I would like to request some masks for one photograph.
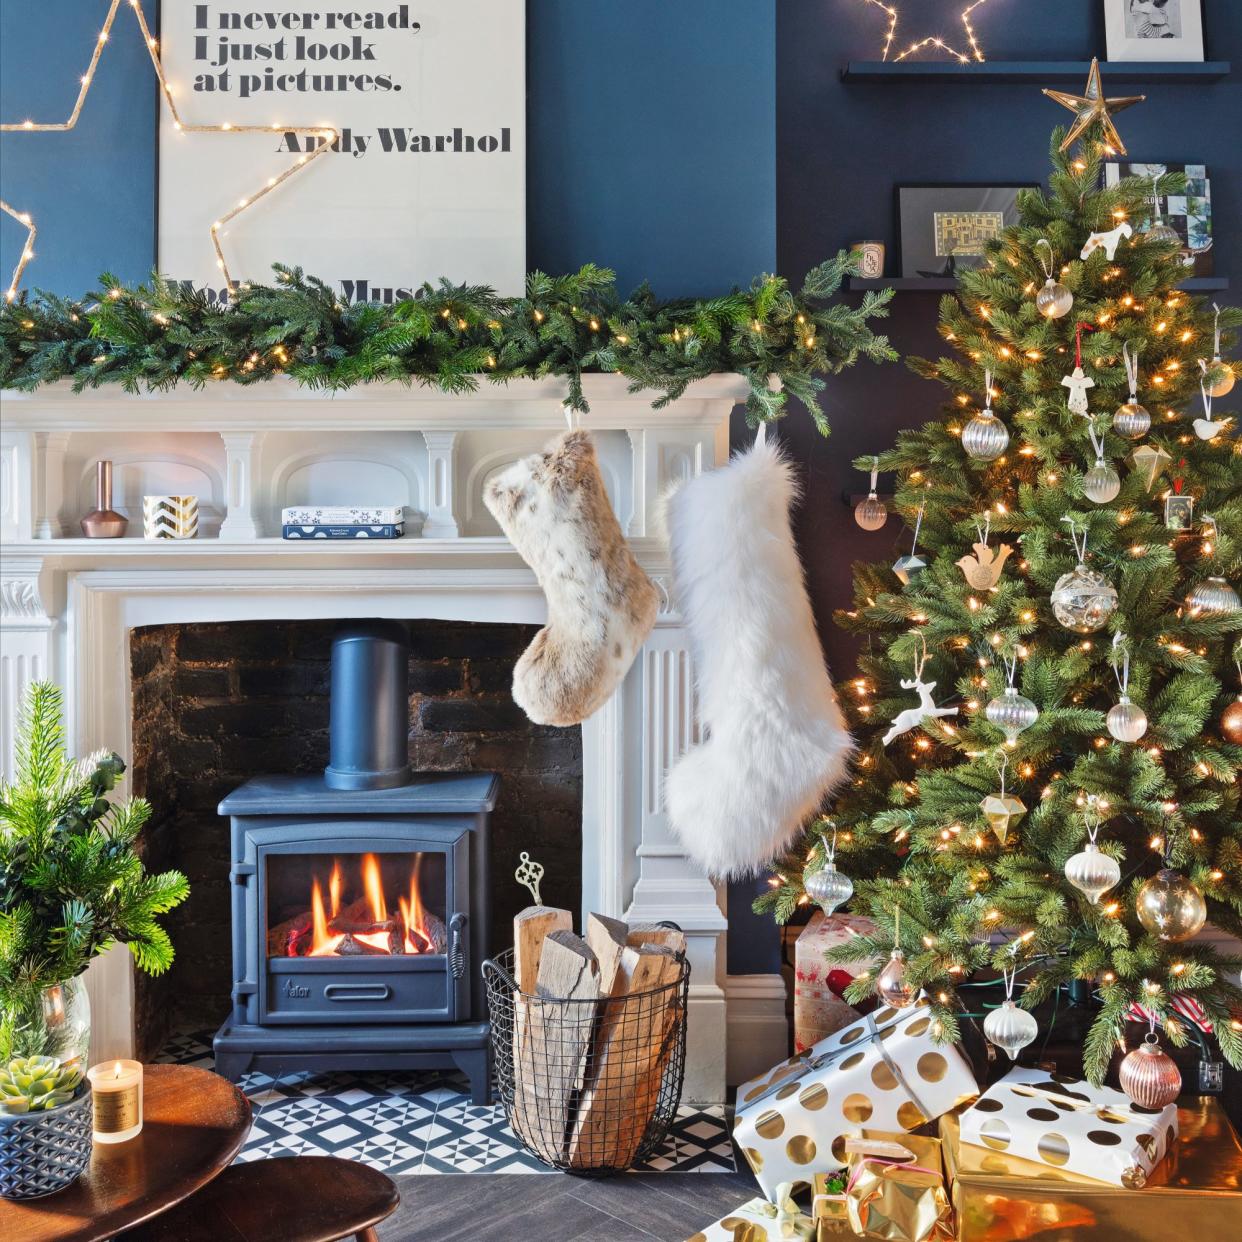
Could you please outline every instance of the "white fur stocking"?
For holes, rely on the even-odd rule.
[[[654,625],[658,609],[658,591],[631,554],[607,496],[589,434],[577,429],[559,437],[543,452],[518,461],[488,482],[482,499],[520,555],[534,571],[547,599],[548,622],[516,663],[512,696],[534,723],[562,726],[577,725],[601,707],[614,692]]]
[[[667,775],[666,798],[673,828],[691,856],[714,877],[752,873],[791,844],[802,824],[845,772],[852,743],[828,675],[791,530],[789,512],[798,490],[790,465],[775,446],[758,444],[720,469],[694,478],[673,496],[668,512],[677,595],[691,635],[700,715],[708,740],[684,756]]]

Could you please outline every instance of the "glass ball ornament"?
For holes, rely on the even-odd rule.
[[[1085,496],[1096,504],[1105,504],[1114,500],[1120,491],[1121,481],[1118,472],[1102,458],[1097,458],[1095,464],[1083,477],[1083,491]]]
[[[1080,562],[1074,570],[1061,576],[1056,583],[1050,597],[1055,617],[1062,626],[1080,633],[1096,632],[1106,624],[1118,605],[1118,592],[1100,573],[1089,569]]]
[[[1145,407],[1136,401],[1131,400],[1122,404],[1114,414],[1111,428],[1118,434],[1127,439],[1137,440],[1147,433],[1151,425],[1151,416]]]
[[[1136,912],[1140,922],[1146,930],[1165,941],[1180,942],[1196,934],[1204,925],[1207,914],[1206,903],[1203,895],[1196,885],[1176,870],[1166,867],[1145,882],[1140,889],[1136,901]]]
[[[1207,389],[1208,395],[1214,398],[1228,395],[1234,388],[1236,381],[1236,376],[1232,364],[1223,363],[1220,357],[1216,356],[1212,361],[1211,367],[1219,371],[1220,378]]]
[[[1242,695],[1226,708],[1221,717],[1220,725],[1223,736],[1229,741],[1235,744],[1242,744]]]
[[[804,875],[804,889],[808,896],[819,905],[826,915],[830,915],[847,902],[853,894],[853,885],[851,879],[837,869],[834,862],[830,862],[817,870]]]
[[[1003,1004],[989,1013],[983,1023],[984,1034],[990,1042],[1005,1052],[1014,1061],[1018,1053],[1035,1040],[1038,1034],[1038,1023],[1032,1014],[1016,1005],[1012,999],[1006,999]]]
[[[1094,842],[1087,842],[1082,851],[1067,859],[1064,869],[1065,877],[1074,887],[1085,894],[1092,904],[1097,904],[1101,896],[1120,882],[1121,870],[1117,861],[1101,851]]]
[[[1005,424],[989,410],[984,410],[973,417],[966,425],[962,432],[961,441],[963,448],[971,458],[982,461],[993,461],[1003,454],[1009,443],[1010,436]]]
[[[888,961],[877,978],[876,987],[877,993],[885,1003],[896,1009],[908,1008],[914,1003],[916,996],[915,990],[908,981],[904,954],[900,948],[894,948]]]
[[[1139,741],[1147,731],[1148,720],[1142,708],[1132,702],[1127,694],[1122,694],[1118,702],[1106,714],[1106,727],[1113,738],[1121,742],[1132,743]]]
[[[863,530],[872,531],[881,529],[887,520],[888,512],[885,503],[878,498],[877,494],[873,491],[856,506],[854,512],[855,521]]]
[[[1222,616],[1238,612],[1242,605],[1236,590],[1222,577],[1213,576],[1207,579],[1195,587],[1187,597],[1186,604],[1194,615]]]
[[[1005,733],[1006,739],[1011,745],[1016,741],[1018,734],[1035,723],[1039,715],[1038,709],[1032,700],[1019,693],[1014,686],[1007,686],[1003,694],[989,701],[985,709],[985,714],[988,721]]]
[[[1139,1047],[1127,1054],[1120,1064],[1118,1071],[1120,1086],[1132,1103],[1143,1109],[1160,1110],[1177,1099],[1182,1087],[1182,1078],[1175,1062],[1163,1051],[1154,1033],[1149,1033]]]
[[[1036,301],[1037,308],[1042,315],[1049,319],[1061,318],[1069,312],[1073,304],[1073,295],[1069,289],[1049,276],[1044,286],[1039,290]]]

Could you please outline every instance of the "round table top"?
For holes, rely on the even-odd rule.
[[[95,1144],[91,1161],[82,1175],[67,1188],[42,1198],[17,1201],[0,1199],[0,1238],[13,1242],[100,1242],[169,1208],[208,1183],[233,1161],[248,1134],[251,1120],[250,1102],[232,1083],[209,1071],[181,1065],[148,1065],[144,1067],[144,1128],[136,1138],[117,1144]]]

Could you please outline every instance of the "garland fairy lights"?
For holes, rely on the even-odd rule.
[[[971,49],[969,54],[959,51],[939,36],[929,36],[916,40],[894,57],[894,61],[901,61],[929,46],[938,48],[956,58],[960,63],[967,64],[973,61],[981,63],[986,60],[970,18],[974,11],[986,4],[989,0],[974,0],[959,14]],[[882,61],[888,61],[896,35],[899,19],[899,9],[880,0],[864,0],[868,4],[881,9],[888,15],[889,23],[885,34],[881,57]]]

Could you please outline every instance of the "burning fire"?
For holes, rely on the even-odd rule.
[[[383,874],[378,856],[370,852],[362,856],[360,870],[362,896],[342,907],[342,896],[345,885],[339,860],[335,860],[327,884],[327,902],[319,875],[312,879],[309,912],[282,924],[276,955],[313,957],[442,953],[444,949],[444,922],[426,910],[420,895],[421,854],[417,856],[410,875],[409,895],[397,897],[398,913],[390,916],[384,891]]]

